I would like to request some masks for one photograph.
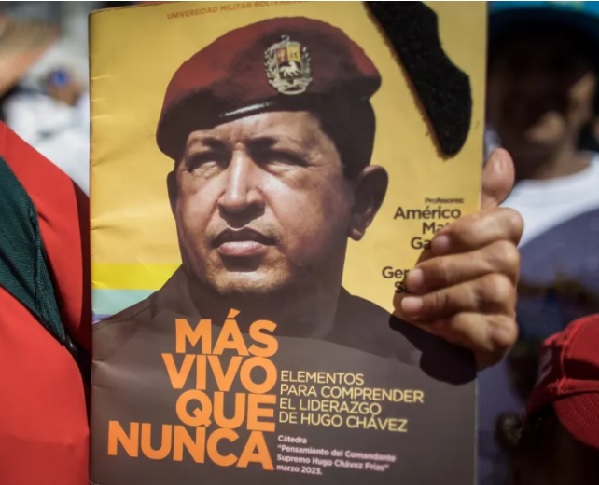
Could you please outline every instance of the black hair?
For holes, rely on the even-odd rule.
[[[538,377],[538,365],[543,338],[525,335],[522,331],[520,336],[510,352],[506,360],[508,366],[510,382],[512,387],[522,401],[526,401],[532,392],[537,383]]]
[[[562,23],[558,21],[540,20],[536,21],[528,19],[524,21],[513,21],[509,26],[493,32],[490,34],[488,46],[488,68],[491,69],[496,59],[504,50],[508,46],[511,39],[524,35],[529,36],[541,35],[549,33],[552,35],[562,35],[572,40],[576,49],[592,67],[595,72],[599,72],[599,47],[596,40],[589,34],[573,26]]]
[[[549,32],[553,35],[562,35],[573,40],[576,50],[588,63],[599,79],[599,46],[594,38],[583,30],[573,25],[566,24],[558,20],[536,20],[527,17],[519,21],[511,21],[508,26],[490,32],[488,46],[488,58],[487,69],[489,74],[492,70],[496,60],[501,54],[512,39],[521,35],[533,35],[545,34]],[[599,152],[599,140],[595,137],[593,124],[595,118],[599,117],[599,86],[593,98],[592,109],[592,115],[593,119],[582,127],[579,136],[578,148],[583,151]]]
[[[545,466],[555,458],[557,432],[563,428],[552,406],[548,405],[527,418],[514,413],[506,413],[499,415],[496,421],[495,438],[501,449],[508,457],[511,470],[516,470],[523,465],[536,467]],[[583,467],[583,473],[588,482],[595,484],[599,474],[599,451],[579,441],[569,433],[568,434],[574,442]]]
[[[515,413],[504,413],[499,415],[496,421],[495,438],[500,447],[510,459],[538,459],[543,460],[550,457],[554,440],[553,438],[559,424],[557,417],[551,406],[547,406],[532,416],[525,418]]]

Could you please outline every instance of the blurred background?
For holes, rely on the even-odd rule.
[[[89,74],[88,51],[88,14],[95,9],[130,5],[136,2],[18,2],[6,1],[0,3],[0,118],[24,139],[68,174],[85,192],[89,195]]]
[[[524,235],[520,245],[521,259],[521,277],[518,289],[517,319],[520,332],[519,340],[508,357],[499,365],[482,373],[479,380],[479,484],[484,485],[505,485],[509,484],[507,460],[496,445],[495,426],[498,416],[507,412],[520,413],[536,382],[540,345],[544,339],[561,330],[574,319],[599,312],[599,164],[597,136],[599,98],[597,91],[599,68],[599,2],[515,2],[489,2],[486,110],[487,133],[486,137],[487,153],[495,146],[505,147],[513,158],[516,171],[516,184],[504,206],[518,210],[524,218]]]
[[[520,210],[525,220],[525,234],[521,245],[522,271],[517,314],[520,331],[519,341],[508,358],[499,365],[482,373],[480,377],[479,454],[479,485],[508,485],[507,462],[495,442],[495,423],[500,413],[521,410],[537,377],[538,349],[544,338],[562,329],[573,319],[599,311],[599,98],[597,91],[599,68],[599,2],[489,2],[489,38],[485,148],[487,154],[496,146],[507,148],[515,161],[517,182],[512,193],[503,205]],[[89,142],[88,15],[94,9],[131,5],[142,2],[0,2],[0,117],[23,138],[68,174],[89,195]]]

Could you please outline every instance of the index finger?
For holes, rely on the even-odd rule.
[[[510,240],[513,244],[518,245],[522,236],[523,228],[523,221],[521,215],[512,209],[502,208],[498,208],[490,210],[485,210],[465,216],[449,225],[442,228],[431,242],[431,249],[434,254],[446,254],[452,252],[470,251],[479,249],[498,240]]]

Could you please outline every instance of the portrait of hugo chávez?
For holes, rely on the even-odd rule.
[[[263,20],[226,33],[179,65],[166,90],[157,129],[157,142],[162,153],[172,159],[173,167],[166,181],[177,232],[182,264],[164,286],[141,302],[93,326],[95,356],[109,355],[122,339],[139,338],[145,333],[172,328],[176,317],[198,322],[200,318],[211,318],[214,323],[224,322],[231,307],[238,310],[237,322],[242,326],[264,318],[277,322],[277,335],[320,339],[388,358],[427,367],[430,372],[457,372],[469,379],[476,373],[470,353],[398,319],[379,306],[347,292],[341,285],[348,239],[361,240],[383,203],[387,187],[387,172],[371,158],[376,131],[376,117],[370,101],[382,84],[381,75],[365,51],[341,30],[323,21],[300,17]],[[421,2],[410,2],[433,28],[416,33],[423,24],[407,25],[403,39],[390,37],[400,58],[408,61],[407,71],[416,90],[425,86],[419,95],[436,132],[442,151],[457,153],[468,136],[471,103],[468,78],[445,57],[440,47],[435,14]],[[443,109],[433,106],[425,85],[436,70],[436,81],[461,85],[459,107],[449,101]],[[429,54],[410,51],[409,29],[422,38]],[[425,75],[422,60],[428,61],[429,78]]]

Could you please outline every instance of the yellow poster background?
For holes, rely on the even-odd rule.
[[[372,164],[383,165],[389,173],[389,186],[385,202],[363,240],[349,245],[344,274],[344,288],[393,311],[394,280],[382,278],[383,267],[412,268],[419,253],[411,248],[411,238],[422,234],[422,220],[393,220],[397,209],[426,209],[425,197],[464,198],[463,212],[473,211],[479,206],[482,157],[484,86],[486,45],[486,6],[484,2],[436,2],[427,4],[438,14],[442,46],[452,61],[470,76],[473,103],[471,127],[466,144],[456,157],[445,159],[438,152],[416,98],[411,91],[406,75],[361,2],[177,2],[133,8],[112,9],[95,13],[91,18],[92,146],[91,198],[92,212],[92,284],[95,292],[109,290],[156,290],[170,277],[180,261],[175,228],[167,197],[166,176],[173,162],[159,151],[155,137],[163,95],[172,75],[182,62],[225,32],[259,20],[281,16],[304,16],[326,21],[340,28],[362,47],[380,71],[384,84],[371,100],[378,120]]]

